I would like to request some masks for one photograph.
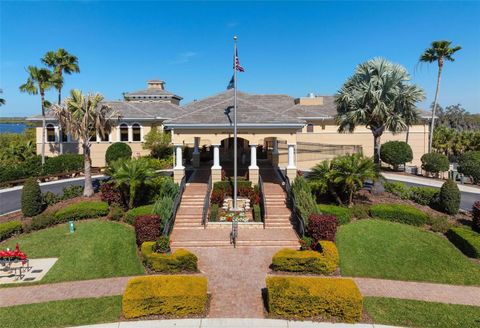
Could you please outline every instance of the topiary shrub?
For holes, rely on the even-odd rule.
[[[424,154],[421,158],[422,165],[422,169],[430,173],[436,173],[448,171],[449,167],[449,161],[447,156],[443,154],[439,153],[426,153],[428,154]]]
[[[268,308],[271,315],[278,316],[284,318],[300,319],[307,318],[316,318],[320,317],[325,320],[333,318],[337,321],[352,322],[357,322],[362,319],[363,303],[363,298],[358,288],[352,279],[339,278],[295,277],[270,276],[266,278],[267,296]]]
[[[10,221],[8,222],[0,223],[0,241],[2,241],[9,238],[14,235],[21,232],[22,230],[22,223],[19,221]]]
[[[352,210],[349,208],[336,205],[319,204],[317,207],[320,213],[334,215],[337,219],[339,225],[346,224],[350,222],[352,217]]]
[[[461,155],[459,159],[458,166],[458,172],[463,174],[472,178],[473,182],[476,184],[480,182],[480,151],[469,151]]]
[[[337,228],[338,222],[336,217],[332,215],[312,214],[308,220],[308,224],[307,229],[308,233],[313,239],[317,241],[326,240],[330,241],[335,242]]]
[[[167,254],[157,253],[153,251],[155,242],[144,242],[141,247],[141,252],[144,257],[147,264],[150,269],[156,272],[169,273],[192,272],[197,272],[198,270],[197,264],[199,259],[192,253],[183,249],[177,249],[173,254]]]
[[[449,179],[442,186],[440,190],[439,197],[439,206],[441,210],[445,213],[452,215],[457,214],[459,210],[461,197],[459,189],[457,185],[454,181]]]
[[[27,217],[31,217],[37,215],[41,213],[43,209],[42,193],[39,184],[35,178],[29,178],[25,183],[22,190],[21,199],[21,208],[23,215]]]
[[[132,155],[132,151],[129,145],[125,143],[121,142],[115,142],[107,148],[106,155],[105,153],[106,163],[109,164],[114,161],[121,159],[130,159]]]
[[[409,199],[411,195],[410,190],[408,186],[401,182],[392,182],[384,181],[383,184],[385,191],[393,194],[401,198],[402,199]]]
[[[83,201],[83,202],[72,204],[65,207],[57,211],[54,215],[56,223],[61,223],[73,220],[87,219],[94,218],[102,217],[108,215],[109,211],[109,207],[107,203],[99,201]]]
[[[421,226],[426,224],[428,218],[426,214],[420,210],[415,207],[410,205],[396,204],[378,204],[371,206],[370,211],[371,216],[376,219],[381,219],[396,222],[417,226]]]
[[[139,247],[143,243],[149,241],[155,241],[161,234],[161,224],[159,216],[151,214],[149,215],[144,215],[136,217],[134,225],[135,229],[137,244]]]
[[[480,232],[480,201],[477,201],[473,204],[472,209],[472,227],[475,231]]]
[[[130,279],[128,283],[122,299],[122,308],[124,317],[128,319],[151,315],[182,317],[205,314],[207,300],[207,278],[198,276],[177,276],[173,275],[165,276],[152,276],[138,277]]]
[[[468,228],[457,227],[449,230],[446,235],[449,240],[459,249],[466,255],[473,258],[480,258],[480,234]]]
[[[287,248],[279,251],[273,256],[271,268],[277,271],[312,273],[328,275],[334,273],[338,266],[339,260],[339,256],[337,248],[333,242],[327,241],[320,241],[319,244],[322,251],[306,250],[295,250]]]
[[[124,218],[125,222],[129,224],[134,225],[136,217],[143,215],[148,215],[153,213],[154,204],[150,204],[131,209],[125,213],[125,217]]]
[[[439,190],[439,189],[431,187],[412,186],[411,188],[410,186],[410,199],[415,202],[421,205],[426,205],[433,206],[438,202]]]
[[[413,157],[413,153],[411,148],[409,144],[405,142],[401,141],[389,141],[381,145],[380,154],[382,161],[388,164],[393,166],[396,171],[398,166],[406,163],[412,161]]]

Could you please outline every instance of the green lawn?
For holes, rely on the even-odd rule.
[[[68,230],[67,223],[43,230],[20,236],[0,245],[0,248],[13,247],[18,242],[22,251],[30,258],[58,257],[58,261],[41,281],[41,283],[49,283],[63,281],[80,280],[109,277],[143,274],[144,270],[136,251],[135,234],[131,227],[114,222],[98,220],[76,222],[77,230],[71,235]]]
[[[433,233],[411,226],[379,220],[362,220],[339,227],[337,238],[337,245],[339,249],[341,274],[344,276],[370,277],[400,280],[425,281],[452,284],[480,285],[480,265],[473,263],[457,249],[446,239]]]
[[[43,303],[22,305],[0,308],[1,328],[23,328],[27,327],[34,328],[46,328],[75,326],[118,321],[121,313],[121,296],[113,296],[110,297],[78,299],[59,301],[55,301]]]
[[[399,326],[418,327],[447,328],[469,328],[480,327],[480,307],[417,301],[387,298],[367,297],[364,300],[364,308],[375,323]]]

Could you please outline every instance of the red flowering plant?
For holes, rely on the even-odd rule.
[[[20,251],[18,243],[17,242],[15,249],[13,250],[8,250],[10,249],[0,251],[0,260],[11,262],[17,261],[18,260],[22,261],[23,266],[26,262],[27,258],[26,254]]]

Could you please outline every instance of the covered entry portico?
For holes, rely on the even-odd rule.
[[[295,177],[296,173],[296,156],[295,152],[296,142],[296,131],[302,126],[286,126],[271,128],[261,126],[255,127],[239,126],[238,135],[238,147],[237,158],[239,165],[243,164],[248,165],[248,172],[249,180],[256,184],[258,181],[259,169],[257,157],[257,149],[261,146],[266,152],[273,166],[277,166],[286,170],[287,177]],[[222,127],[216,128],[206,127],[184,128],[176,127],[172,129],[172,141],[175,147],[175,157],[174,178],[176,182],[180,182],[185,173],[183,154],[184,147],[189,147],[193,149],[191,165],[195,168],[200,167],[201,148],[209,148],[213,155],[213,159],[210,161],[212,182],[220,181],[222,176],[222,165],[229,165],[234,160],[233,155],[233,132],[231,127]],[[279,162],[279,157],[278,144],[279,140],[288,144],[288,159],[286,163]]]

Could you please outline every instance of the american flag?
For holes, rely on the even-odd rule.
[[[235,57],[235,69],[240,72],[244,72],[244,69],[240,64],[238,57],[238,50],[236,50]]]

